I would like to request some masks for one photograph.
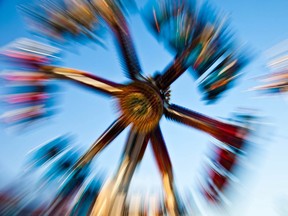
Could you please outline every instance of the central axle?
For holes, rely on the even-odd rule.
[[[133,123],[134,128],[138,131],[146,133],[152,131],[158,124],[163,114],[163,104],[164,100],[159,90],[150,83],[148,82],[134,82],[123,87],[122,92],[118,95],[119,103],[119,107],[124,119],[128,123]]]

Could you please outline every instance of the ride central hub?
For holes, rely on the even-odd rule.
[[[134,82],[124,87],[118,97],[119,101],[119,107],[121,112],[124,119],[128,123],[132,123],[135,129],[141,132],[149,132],[153,130],[157,125],[163,113],[163,100],[160,93],[152,84],[144,82]]]

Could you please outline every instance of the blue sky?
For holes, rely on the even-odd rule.
[[[240,42],[245,42],[255,55],[254,61],[242,71],[246,74],[235,88],[231,90],[215,104],[207,105],[201,100],[201,93],[199,92],[192,76],[187,72],[172,85],[172,102],[214,117],[227,117],[240,106],[259,110],[259,115],[265,117],[265,121],[274,126],[265,126],[263,137],[257,145],[249,163],[249,167],[244,170],[243,179],[239,184],[240,192],[236,201],[231,208],[232,215],[278,215],[279,200],[288,200],[288,190],[287,155],[288,151],[287,140],[287,124],[288,120],[287,109],[287,101],[284,96],[258,98],[256,93],[244,91],[258,84],[253,77],[269,73],[265,67],[265,57],[262,53],[274,45],[288,38],[287,16],[288,1],[284,0],[265,1],[253,0],[244,0],[240,1],[232,0],[210,1],[215,7],[229,15],[233,27]],[[0,124],[0,168],[1,176],[0,181],[3,185],[20,174],[25,158],[26,153],[32,148],[56,136],[69,132],[76,136],[76,143],[84,150],[116,119],[117,115],[114,101],[101,95],[96,94],[65,82],[61,85],[63,90],[59,96],[60,108],[59,114],[49,121],[33,131],[20,134],[7,133],[4,126]],[[162,129],[174,167],[177,184],[180,188],[197,187],[195,179],[201,171],[204,155],[209,153],[209,136],[193,129],[162,119],[161,124]],[[123,74],[111,37],[107,35],[107,50],[92,44],[85,46],[78,44],[70,47],[63,57],[63,65],[89,71],[95,74],[117,82],[127,81]],[[162,44],[156,41],[146,29],[139,16],[133,15],[129,20],[133,37],[143,70],[147,75],[161,70],[172,60],[173,55],[166,51]],[[20,37],[26,37],[37,39],[28,32],[24,22],[16,9],[17,3],[21,2],[26,3],[30,1],[0,0],[0,47]],[[151,158],[151,152],[149,147],[147,153],[133,180],[134,191],[146,189],[157,192],[160,181],[154,162]],[[120,158],[128,130],[125,130],[96,160],[98,167],[109,172],[115,171],[115,166]],[[208,211],[207,215],[214,215]]]

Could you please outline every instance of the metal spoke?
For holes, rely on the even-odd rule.
[[[123,119],[121,116],[119,119],[118,119],[110,125],[106,131],[97,139],[89,149],[79,160],[75,165],[74,168],[75,169],[82,167],[88,163],[101,151],[112,141],[126,128],[127,124]]]
[[[117,45],[126,75],[130,78],[134,80],[143,80],[143,76],[141,74],[141,68],[139,60],[137,56],[135,48],[128,27],[126,20],[119,5],[115,1],[107,0],[96,0],[98,1],[93,0],[92,3],[95,9],[103,18],[112,30],[117,41],[116,45]]]
[[[78,70],[69,68],[65,68],[49,66],[43,66],[41,69],[45,72],[52,76],[56,78],[63,79],[71,80],[77,83],[82,85],[87,86],[103,93],[110,95],[116,95],[122,91],[121,88],[122,85],[109,81],[91,74]]]
[[[136,54],[136,51],[129,31],[126,27],[124,32],[123,28],[115,27],[114,29],[114,33],[116,37],[117,41],[117,46],[121,55],[123,67],[129,77],[134,80],[143,80],[143,76],[141,74],[141,68],[139,60]]]
[[[126,124],[121,116],[119,119],[118,119],[110,125],[106,131],[99,137],[89,149],[77,162],[73,167],[70,174],[68,175],[67,179],[74,179],[77,174],[83,170],[88,163],[113,140],[126,128]],[[68,187],[67,185],[63,185],[61,190],[60,191],[53,200],[48,208],[46,213],[45,214],[46,216],[50,215],[55,214],[55,212],[59,211],[63,208],[64,204],[64,202],[68,202],[70,200],[67,200],[70,196],[73,191],[69,191]],[[77,186],[81,187],[81,183]],[[63,193],[67,193],[65,197]]]
[[[123,210],[130,183],[136,168],[142,158],[148,143],[149,135],[143,134],[137,132],[132,129],[130,133],[126,144],[121,163],[116,174],[113,179],[105,184],[100,192],[95,204],[92,210],[91,215],[95,216],[106,215],[120,215]]]
[[[168,151],[159,125],[158,126],[155,130],[151,135],[151,142],[152,148],[157,164],[162,176],[162,182],[164,187],[166,199],[166,204],[169,215],[173,216],[174,215],[181,215],[181,212],[176,193],[174,182],[174,178],[173,174],[172,165]]]
[[[129,135],[123,156],[121,164],[116,175],[116,180],[121,182],[120,191],[127,192],[133,175],[136,167],[142,159],[147,146],[149,140],[149,136],[148,135],[137,132],[132,129]],[[121,177],[121,173],[123,173],[123,178]]]
[[[182,123],[197,129],[205,132],[209,134],[220,141],[233,146],[233,147],[237,148],[241,147],[244,138],[248,131],[247,129],[240,126],[235,125],[227,123],[205,116],[201,114],[173,104],[174,105],[168,105],[165,109],[165,114],[168,119],[174,120]]]
[[[193,41],[189,47],[180,54],[176,56],[174,60],[164,71],[157,79],[156,81],[159,88],[163,90],[165,90],[178,78],[190,67],[190,65],[187,61],[187,59],[193,50],[199,42],[201,38],[199,37],[194,40]]]

